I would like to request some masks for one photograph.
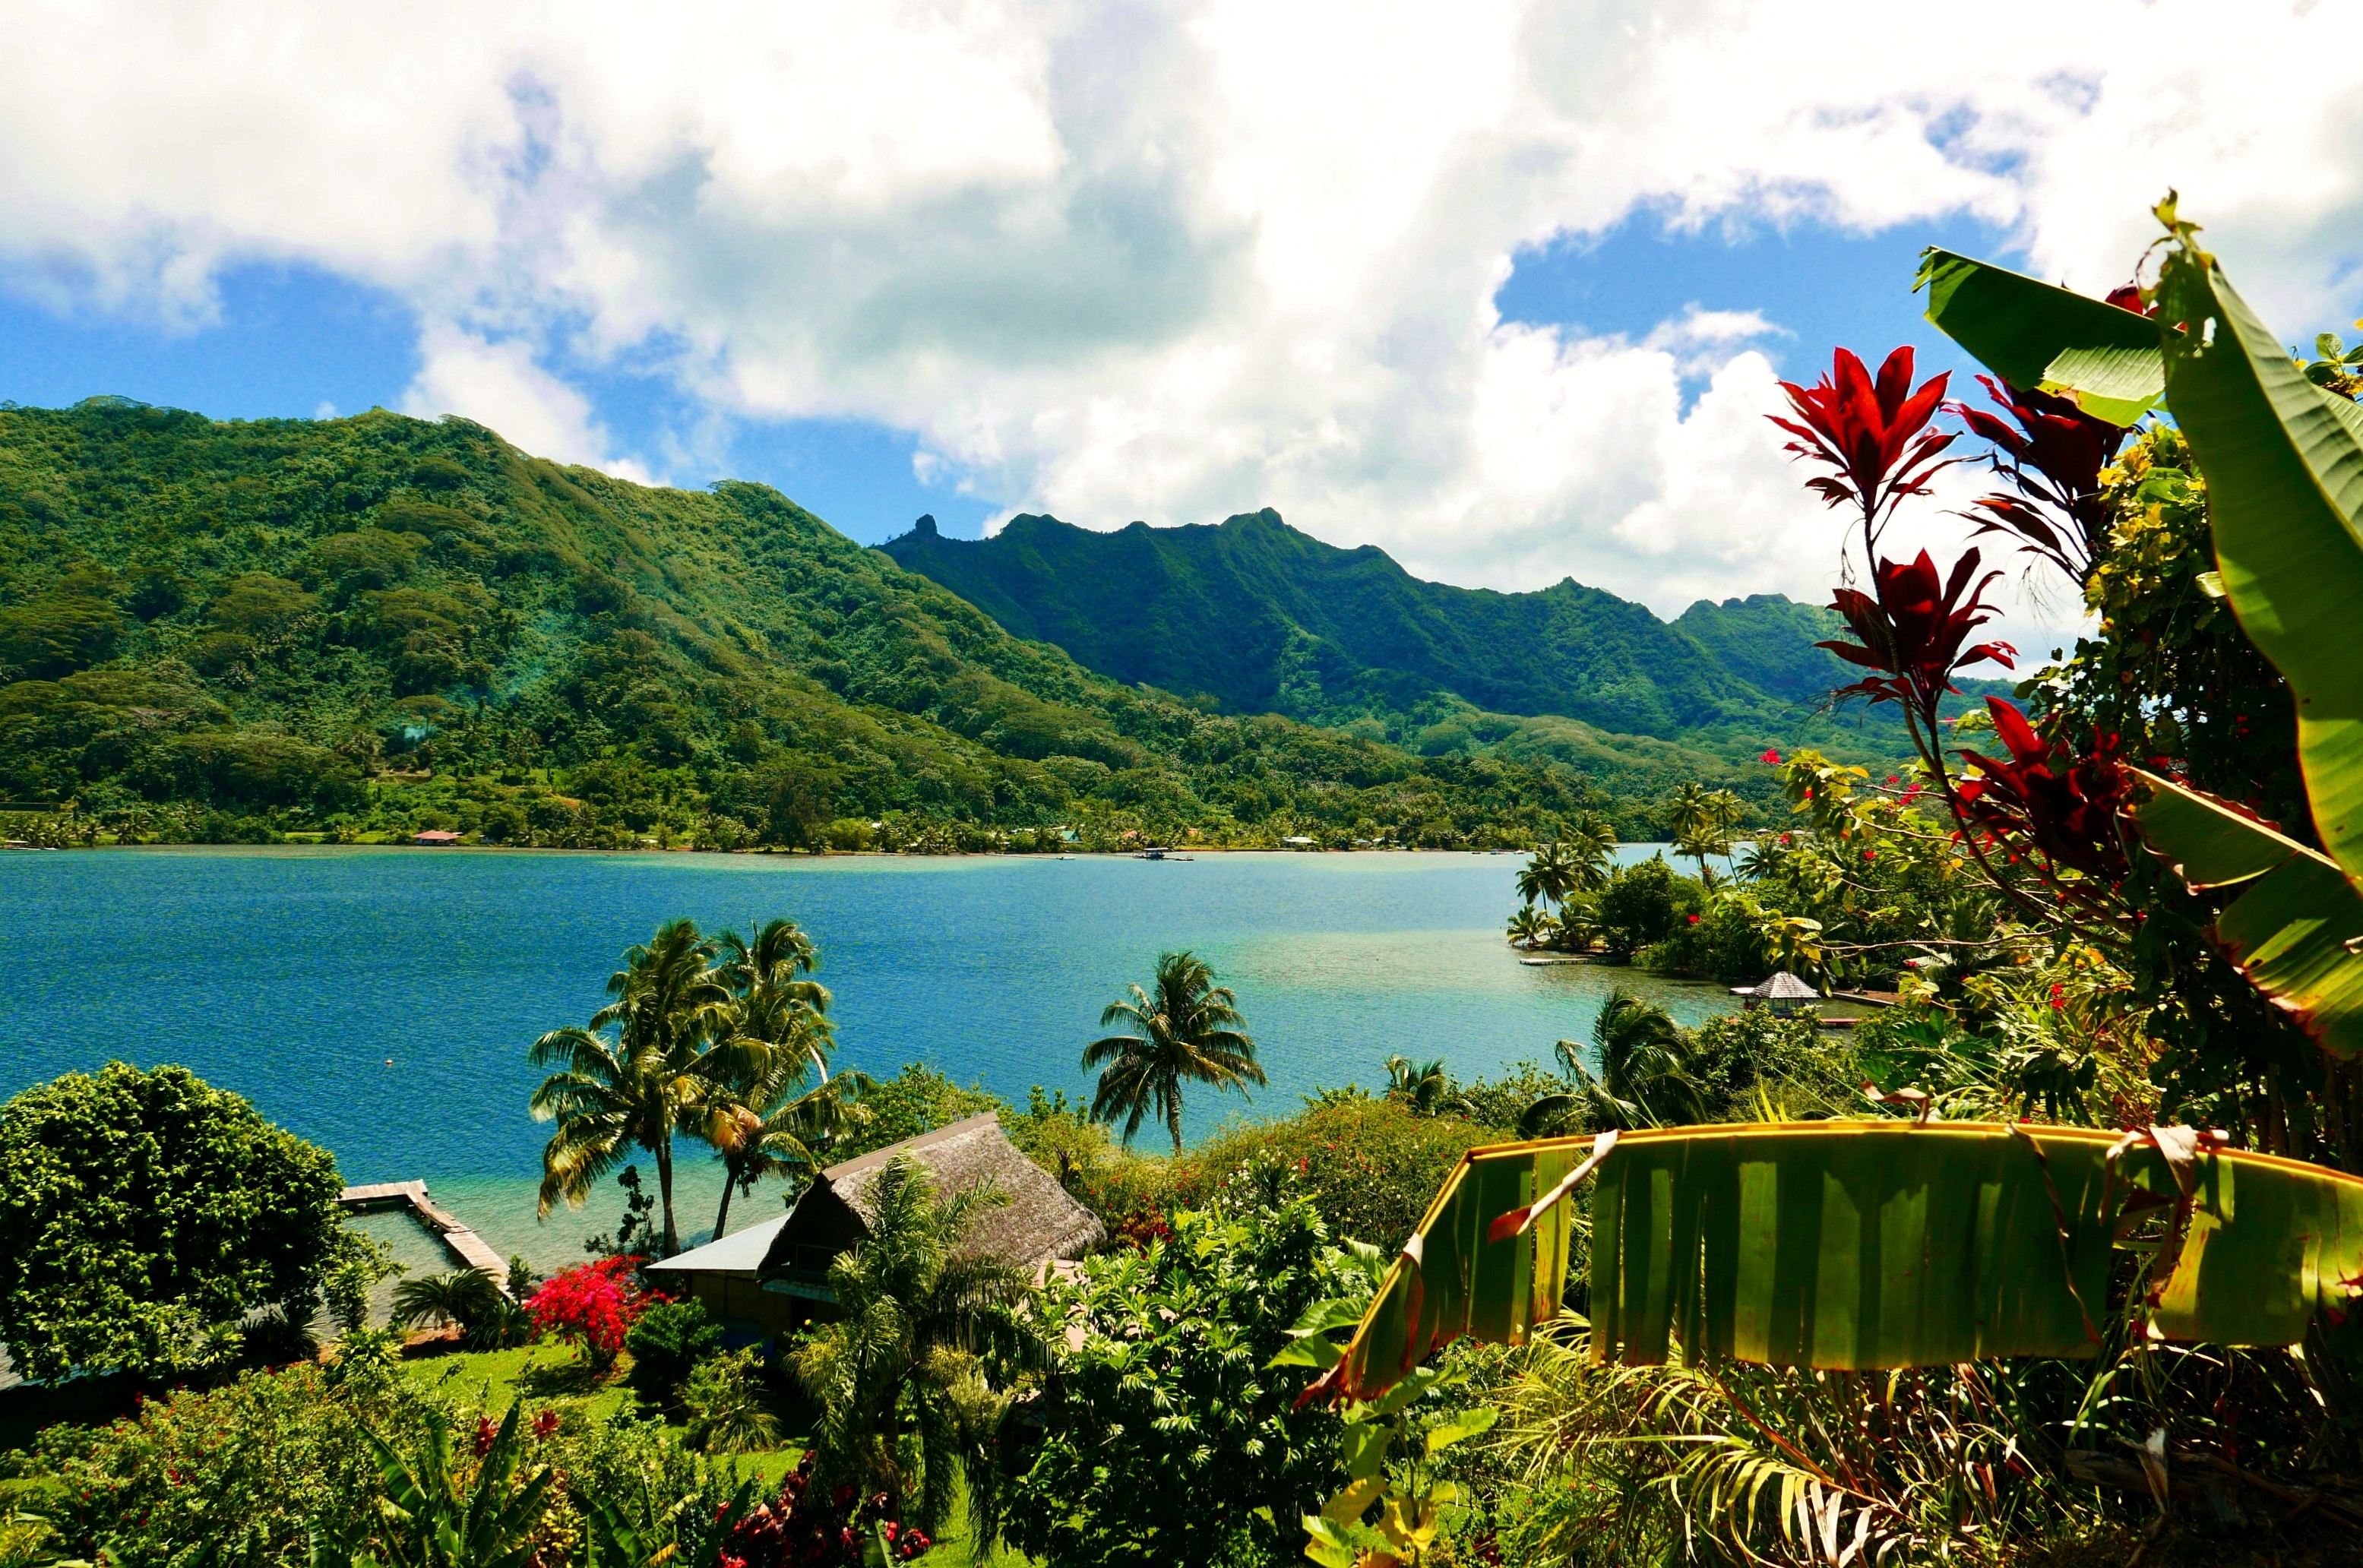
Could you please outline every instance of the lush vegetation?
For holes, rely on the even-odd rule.
[[[330,1154],[263,1121],[248,1102],[172,1066],[146,1072],[115,1062],[94,1074],[73,1073],[20,1093],[0,1109],[0,1338],[20,1375],[52,1380],[74,1372],[166,1376],[234,1366],[250,1333],[292,1341],[317,1310],[321,1286],[347,1253],[335,1200],[342,1187]]]
[[[1925,271],[1933,318],[1998,371],[1985,409],[1947,403],[1944,377],[1914,386],[1908,349],[1872,370],[1842,351],[1819,385],[1790,387],[1792,447],[1848,525],[1855,583],[1836,595],[1856,693],[1895,712],[1916,761],[1890,774],[1773,752],[1794,822],[1747,847],[1736,879],[1700,878],[1641,960],[1745,974],[1769,963],[1894,990],[1900,1004],[1817,1054],[1768,1039],[1725,1083],[1700,1043],[1626,1006],[1606,1014],[1563,1124],[1583,1130],[1847,1114],[1826,1130],[1750,1144],[1750,1181],[1858,1198],[1867,1115],[2060,1127],[2048,1163],[2013,1162],[2007,1184],[2042,1221],[2014,1263],[1991,1254],[2012,1304],[1975,1314],[1988,1349],[1964,1359],[1962,1300],[1910,1324],[1875,1315],[1894,1262],[1768,1211],[1739,1253],[1720,1253],[1703,1175],[1734,1138],[1674,1136],[1625,1155],[1601,1132],[1595,1219],[1620,1237],[1591,1267],[1591,1321],[1545,1330],[1492,1392],[1514,1506],[1497,1518],[1504,1555],[1531,1562],[2338,1561],[2363,1523],[2353,1221],[2363,1149],[2357,1119],[2359,898],[2351,597],[2363,579],[2346,480],[2363,461],[2348,351],[2335,336],[2291,356],[2250,315],[2169,203],[2159,282],[2096,302],[1939,252]],[[1978,639],[1994,572],[1973,546],[1948,565],[1884,555],[1885,532],[1967,436],[1988,444],[1996,487],[1972,513],[1983,540],[2022,549],[2082,595],[2099,624],[2072,652],[1964,720],[1940,706],[1960,669],[2014,666],[2015,649]],[[1423,1257],[1398,1263],[1361,1347],[1309,1347],[1356,1419],[1399,1376],[1403,1293],[1469,1262],[1470,1243],[1441,1219]],[[1314,1527],[1315,1557],[1358,1530],[1380,1529],[1406,1560],[1449,1547],[1401,1530],[1418,1477],[1378,1471]],[[1928,1202],[1996,1135],[1907,1132]],[[1974,1226],[1915,1238],[1900,1209],[1881,1217],[1882,1239],[1934,1275],[1958,1264]],[[1538,896],[1514,938],[1607,947]],[[1662,1286],[1632,1275],[1673,1255],[1674,1322],[1645,1322]],[[1514,1309],[1496,1283],[1437,1331]],[[2077,1200],[2072,1150],[2113,1185]],[[2056,1333],[2013,1316],[2055,1297],[2065,1320]],[[1803,1314],[1784,1278],[1819,1282]]]
[[[1769,595],[1696,604],[1669,625],[1640,605],[1568,581],[1529,594],[1469,590],[1415,580],[1377,547],[1345,550],[1319,543],[1267,511],[1232,517],[1219,525],[1092,532],[1045,516],[1019,515],[985,541],[946,540],[928,523],[882,547],[904,567],[944,584],[1016,635],[1056,645],[1096,672],[1193,696],[1231,713],[1275,712],[1393,742],[1427,755],[1480,754],[1559,758],[1590,769],[1620,795],[1655,796],[1686,778],[1745,778],[1735,765],[1769,745],[1818,744],[1847,755],[1890,756],[1894,745],[1882,727],[1816,712],[1844,667],[1814,644],[1838,629],[1829,611]]]
[[[1568,762],[1414,752],[1278,718],[1228,716],[1088,672],[1056,649],[1011,637],[974,607],[759,486],[728,482],[705,492],[655,490],[532,458],[465,421],[424,423],[379,411],[349,420],[226,423],[112,399],[65,411],[0,408],[0,804],[71,805],[71,812],[12,819],[9,837],[237,840],[455,831],[501,844],[934,849],[1035,848],[1065,841],[1114,848],[1126,835],[1266,845],[1286,836],[1449,845],[1531,843],[1577,810],[1613,807],[1623,765],[1603,745]]]
[[[763,1355],[717,1347],[696,1317],[638,1296],[627,1251],[541,1286],[526,1313],[579,1343],[571,1393],[453,1401],[401,1376],[388,1337],[350,1326],[331,1358],[175,1395],[105,1429],[54,1426],[12,1464],[28,1548],[161,1563],[239,1520],[226,1562],[424,1560],[438,1530],[477,1561],[760,1564],[916,1558],[948,1522],[1056,1564],[1273,1563],[1299,1551],[1324,1568],[1443,1568],[1444,1564],[2345,1562],[2363,1525],[2363,761],[2351,620],[2363,559],[2337,477],[2363,472],[2357,351],[2329,339],[2301,367],[2256,322],[2170,206],[2161,281],[2103,304],[1940,254],[1929,265],[1933,316],[2000,373],[1990,411],[1958,408],[1900,352],[1875,372],[1845,353],[1783,421],[1862,558],[1837,602],[1858,695],[1896,712],[1914,763],[1877,771],[1810,751],[1765,754],[1792,818],[1740,846],[1733,810],[1708,790],[1675,792],[1676,856],[1610,872],[1596,823],[1570,812],[1526,867],[1524,940],[1712,974],[1771,965],[1889,990],[1893,1004],[1845,1032],[1758,1009],[1690,1030],[1624,991],[1545,1068],[1461,1083],[1446,1059],[1386,1061],[1384,1090],[1341,1089],[1169,1155],[1123,1143],[1182,1087],[1250,1060],[1239,1002],[1183,957],[1111,1015],[1107,1091],[1084,1106],[1037,1089],[1022,1110],[917,1067],[879,1083],[841,1072],[840,1115],[747,1187],[983,1110],[1110,1229],[1108,1249],[1041,1288],[960,1246],[986,1192],[944,1195],[898,1162],[872,1233],[831,1270],[846,1312]],[[726,1157],[828,1060],[808,949],[668,927],[618,974],[614,1008],[563,1053],[579,1126],[552,1145],[561,1189],[685,1135]],[[1958,671],[2016,659],[1983,642],[1982,558],[1892,560],[1880,540],[1963,437],[1988,444],[1998,481],[1980,525],[2070,580],[2102,615],[2092,636],[1965,720],[1943,704]],[[2004,1215],[1976,1291],[1928,1292],[1989,1220]],[[409,1297],[423,1318],[483,1311],[482,1290],[446,1281]],[[810,1450],[752,1485],[717,1454]],[[321,1258],[322,1281],[348,1309],[370,1260]],[[671,1233],[637,1193],[631,1240]],[[61,612],[20,646],[83,636]],[[1567,1273],[1520,1266],[1564,1241]],[[627,1384],[678,1425],[623,1407]]]

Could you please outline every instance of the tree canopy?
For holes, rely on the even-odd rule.
[[[339,1252],[338,1177],[332,1155],[264,1120],[245,1099],[210,1087],[183,1066],[142,1070],[116,1061],[94,1074],[72,1073],[21,1092],[0,1110],[0,1339],[21,1375],[49,1380],[78,1370],[172,1375],[221,1354],[221,1335],[256,1309],[277,1307],[297,1319],[309,1318],[322,1275]]]

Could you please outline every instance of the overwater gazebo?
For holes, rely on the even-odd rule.
[[[1742,999],[1744,1010],[1767,1005],[1777,1014],[1792,1014],[1799,1006],[1822,1000],[1821,992],[1792,972],[1782,969],[1752,988],[1732,988],[1732,995]]]

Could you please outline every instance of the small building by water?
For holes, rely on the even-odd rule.
[[[990,1186],[1010,1200],[975,1212],[965,1240],[969,1247],[1035,1273],[1089,1253],[1104,1240],[1104,1228],[1047,1173],[1010,1143],[993,1113],[984,1113],[826,1168],[786,1214],[648,1266],[651,1274],[676,1279],[716,1318],[765,1331],[784,1331],[813,1316],[829,1316],[836,1301],[826,1277],[830,1262],[867,1238],[875,1212],[872,1190],[876,1178],[896,1156],[907,1156],[927,1171],[941,1197]]]
[[[1821,992],[1791,972],[1782,970],[1750,988],[1733,988],[1731,994],[1742,999],[1743,1010],[1766,1006],[1777,1014],[1785,1015],[1792,1013],[1801,1006],[1821,1001]]]

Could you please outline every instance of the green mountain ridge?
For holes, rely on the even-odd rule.
[[[946,539],[929,520],[881,547],[904,567],[937,580],[1018,635],[1054,644],[1102,674],[1212,701],[1227,713],[1278,712],[1304,722],[1352,728],[1431,753],[1481,745],[1568,756],[1648,737],[1735,758],[1769,744],[1820,744],[1838,752],[1887,756],[1888,729],[1818,712],[1827,692],[1849,679],[1847,666],[1814,644],[1844,630],[1835,613],[1773,594],[1697,603],[1669,624],[1643,606],[1568,580],[1530,593],[1461,588],[1416,579],[1377,547],[1341,549],[1297,531],[1269,509],[1207,525],[1092,532],[1045,515],[1021,514],[985,540]]]
[[[616,845],[645,840],[861,846],[877,822],[889,846],[990,847],[1011,831],[1079,825],[1090,843],[1125,831],[1251,844],[1300,833],[1447,845],[1531,842],[1581,809],[1613,809],[1627,833],[1649,833],[1649,804],[1685,777],[1734,784],[1768,801],[1770,779],[1670,742],[1628,745],[1574,723],[1550,744],[1429,756],[1282,718],[1232,716],[1091,671],[759,485],[727,480],[702,492],[651,488],[532,458],[462,419],[427,423],[381,411],[349,419],[224,422],[114,398],[62,411],[0,405],[0,798],[63,806],[139,836],[210,837],[450,827],[516,844]]]

